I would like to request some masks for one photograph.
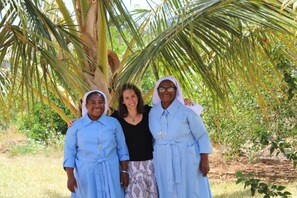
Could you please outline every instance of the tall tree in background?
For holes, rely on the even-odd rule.
[[[270,1],[232,0],[228,1],[212,0],[189,1],[185,0],[167,0],[156,3],[149,1],[149,9],[139,9],[134,11],[132,16],[121,0],[73,0],[74,12],[72,13],[67,4],[61,0],[54,1],[28,0],[1,0],[0,33],[0,62],[6,59],[10,61],[9,74],[0,73],[1,83],[2,81],[0,103],[2,113],[8,115],[10,109],[16,104],[20,110],[30,109],[37,100],[48,103],[65,121],[70,120],[61,109],[50,99],[50,94],[60,99],[70,110],[73,114],[77,114],[79,107],[78,102],[85,91],[92,89],[101,89],[108,95],[109,101],[113,97],[114,91],[119,85],[128,81],[139,82],[147,71],[152,71],[156,79],[161,76],[171,74],[176,76],[188,92],[194,89],[199,85],[207,87],[213,94],[214,98],[224,99],[229,91],[229,82],[234,81],[240,86],[247,86],[257,98],[260,105],[264,108],[266,104],[261,96],[261,92],[271,94],[275,88],[279,87],[282,78],[275,68],[275,62],[269,58],[268,50],[274,45],[285,45],[290,50],[280,52],[290,60],[294,60],[295,46],[291,39],[296,25],[292,9],[294,4],[284,4],[279,1]],[[116,28],[126,48],[118,55],[114,49],[116,40],[111,30]],[[273,88],[264,83],[267,78],[271,80]],[[268,69],[260,65],[264,60]]]

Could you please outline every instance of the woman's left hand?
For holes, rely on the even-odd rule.
[[[208,158],[208,154],[201,154],[201,159],[200,166],[199,168],[201,172],[204,177],[207,176],[208,173],[210,169],[209,164]]]
[[[125,172],[121,172],[120,179],[121,179],[120,183],[121,181],[121,185],[122,185],[126,188],[128,186],[129,182],[129,174]]]
[[[74,125],[75,119],[71,119],[69,122],[68,124],[67,122],[68,128],[72,127],[73,123]]]

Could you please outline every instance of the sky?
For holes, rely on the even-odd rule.
[[[148,7],[147,2],[146,4],[146,0],[123,0],[123,1],[127,7],[128,10],[131,9],[135,8],[137,6],[139,8],[144,8]]]
[[[146,0],[123,0],[123,1],[125,4],[128,10],[138,7],[136,8],[148,8],[148,3],[147,5]],[[67,3],[66,4],[70,5],[66,7],[70,8],[68,7],[71,6],[72,6],[72,0],[65,0],[63,1]],[[156,0],[157,3],[158,0]]]

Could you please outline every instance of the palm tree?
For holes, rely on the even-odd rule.
[[[33,104],[39,97],[41,102],[47,103],[66,120],[70,119],[49,99],[50,93],[64,102],[74,115],[77,111],[78,107],[73,101],[78,101],[85,91],[91,89],[98,89],[102,90],[111,98],[108,89],[109,83],[119,66],[120,62],[115,52],[107,49],[107,22],[119,28],[129,30],[134,34],[134,38],[138,38],[130,16],[126,14],[126,10],[119,2],[99,1],[73,1],[77,8],[75,11],[75,17],[72,17],[67,9],[66,4],[61,0],[55,2],[45,1],[33,2],[28,0],[22,1],[3,1],[1,8],[2,18],[1,24],[5,26],[1,31],[1,63],[8,51],[11,64],[11,87],[9,92],[6,97],[12,99],[20,96],[25,103]],[[6,105],[9,110],[13,103],[8,101]],[[116,10],[120,10],[123,13],[120,18]],[[126,36],[122,33],[122,38],[127,42]],[[110,19],[107,21],[107,12]],[[21,107],[25,106],[21,102]]]
[[[269,49],[278,42],[289,47],[290,51],[284,51],[285,56],[292,59],[295,49],[290,39],[296,25],[290,5],[278,1],[224,0],[202,0],[198,1],[178,0],[164,0],[156,4],[149,0],[150,9],[136,9],[132,16],[121,0],[73,0],[74,10],[72,14],[63,1],[0,0],[1,21],[0,38],[0,62],[8,58],[11,64],[9,82],[1,94],[0,106],[7,110],[13,108],[17,103],[19,110],[28,109],[37,101],[48,103],[64,120],[69,121],[67,116],[49,97],[53,95],[58,98],[76,115],[79,108],[78,102],[84,92],[90,89],[101,89],[107,94],[110,102],[117,87],[128,81],[139,82],[147,71],[151,71],[156,79],[163,75],[172,74],[176,76],[189,93],[198,85],[207,87],[216,97],[224,100],[228,94],[230,81],[236,82],[240,86],[247,86],[258,98],[260,104],[265,105],[261,99],[260,89],[269,94],[271,89],[263,80],[271,79],[272,73],[280,79],[272,79],[273,88],[278,87],[282,78],[274,67],[274,60],[269,60]],[[126,48],[121,56],[113,50],[116,42],[111,31],[116,28]],[[266,67],[261,66],[262,61],[267,62]],[[0,78],[7,79],[2,74]]]

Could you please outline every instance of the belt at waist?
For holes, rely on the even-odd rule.
[[[174,184],[176,183],[180,183],[181,181],[181,162],[180,153],[178,149],[177,142],[173,141],[158,141],[157,144],[161,146],[164,146],[168,155],[166,155],[166,160],[168,164],[167,171],[166,169],[168,178],[167,180],[167,184],[169,192],[172,192],[174,189]]]
[[[156,138],[155,140],[155,144],[164,144],[171,143],[173,142],[178,144],[178,143],[193,142],[191,143],[195,142],[195,140],[191,134],[189,134],[182,136],[178,137],[174,137],[174,140],[166,139],[167,138],[161,139],[162,140]]]

